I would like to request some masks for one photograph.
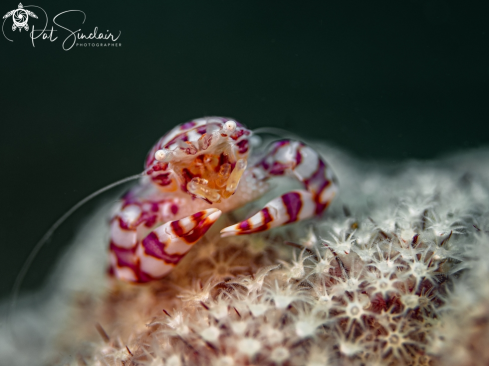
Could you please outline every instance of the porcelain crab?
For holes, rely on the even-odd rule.
[[[178,125],[161,138],[149,152],[145,165],[145,172],[139,183],[123,196],[110,225],[110,273],[123,280],[141,283],[159,279],[167,275],[217,220],[223,212],[229,212],[263,195],[268,189],[267,179],[278,176],[291,175],[301,182],[304,189],[290,191],[272,200],[250,218],[221,230],[221,236],[241,235],[255,233],[322,214],[337,192],[339,186],[331,169],[316,151],[300,141],[282,140],[272,143],[266,152],[257,157],[252,156],[250,141],[253,133],[234,119],[222,117],[208,117],[197,119]],[[254,162],[248,166],[248,157]]]

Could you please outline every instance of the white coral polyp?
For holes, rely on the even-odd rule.
[[[230,326],[234,334],[240,336],[244,334],[248,326],[248,323],[245,321],[234,321],[236,322],[231,322]]]
[[[230,356],[223,356],[221,357],[215,361],[215,366],[234,366],[235,364],[235,363],[234,359]]]
[[[171,356],[167,358],[165,362],[165,366],[182,366],[181,357],[182,356],[176,355],[171,355]]]
[[[290,355],[290,351],[287,348],[283,347],[278,347],[274,349],[273,350],[270,355],[270,360],[280,365],[288,359]]]
[[[405,306],[406,309],[416,309],[419,305],[419,296],[411,294],[402,294],[400,298],[401,303]]]
[[[336,236],[333,234],[330,235],[333,237],[334,241],[327,240],[323,240],[326,246],[330,248],[339,253],[343,253],[348,254],[351,250],[351,248],[356,239],[352,239],[354,232],[347,234],[346,232],[342,231],[339,235],[340,236]]]
[[[217,339],[218,341],[220,334],[220,329],[214,326],[209,326],[211,327],[206,328],[200,332],[201,337],[205,340],[212,343],[217,342]]]
[[[267,303],[259,303],[255,304],[248,304],[248,307],[253,316],[256,317],[262,316],[270,307]]]
[[[307,320],[301,320],[296,322],[295,324],[295,328],[297,336],[301,338],[306,338],[314,336],[317,328],[320,324],[319,322],[319,324],[315,321],[313,319],[309,319]]]
[[[261,348],[261,344],[258,340],[251,338],[243,338],[237,342],[237,349],[239,353],[246,355],[251,358],[259,352]]]

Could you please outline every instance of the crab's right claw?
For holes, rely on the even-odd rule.
[[[241,235],[254,233],[312,217],[321,215],[328,206],[338,190],[337,181],[332,171],[319,154],[310,147],[298,141],[288,140],[283,140],[273,143],[264,158],[256,163],[253,168],[253,174],[257,180],[265,180],[277,176],[294,175],[303,185],[306,190],[298,190],[289,192],[271,201],[259,212],[247,220],[221,230],[221,236]]]
[[[179,220],[168,222],[152,231],[142,242],[138,247],[137,252],[140,262],[141,277],[150,277],[148,278],[140,278],[145,282],[148,280],[162,278],[172,270],[199,239],[201,239],[208,230],[218,219],[222,212],[214,208],[210,208],[199,212]]]
[[[237,224],[233,225],[221,230],[221,237],[249,234],[267,230],[279,226],[309,218],[315,215],[317,208],[317,203],[311,193],[305,190],[296,190],[287,193],[270,201],[264,208],[252,217]],[[331,197],[328,197],[327,203],[329,203],[334,196],[335,191],[331,191]]]

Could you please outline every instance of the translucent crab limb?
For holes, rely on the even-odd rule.
[[[123,247],[111,243],[111,265],[110,272],[120,279],[133,282],[146,282],[165,277],[177,265],[197,241],[199,241],[220,216],[222,212],[212,207],[181,219],[168,222],[152,231],[141,241],[132,246],[133,241],[130,242],[131,246]]]
[[[298,141],[284,140],[273,143],[267,155],[253,167],[253,175],[260,180],[266,180],[272,177],[290,174],[303,183],[306,190],[298,190],[289,192],[271,201],[260,211],[252,217],[237,224],[226,228],[221,231],[222,236],[240,235],[254,233],[309,218],[315,215],[321,215],[328,206],[336,194],[338,189],[337,181],[332,171],[317,153],[310,147]]]

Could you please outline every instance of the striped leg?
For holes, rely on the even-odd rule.
[[[157,228],[146,237],[138,247],[136,253],[138,257],[140,265],[140,281],[145,282],[164,277],[173,269],[198,240],[199,241],[220,216],[222,212],[214,208],[210,208],[196,213],[185,218],[167,223]]]
[[[256,178],[263,180],[276,176],[283,176],[289,173],[293,174],[304,186],[306,190],[298,190],[289,192],[272,200],[260,211],[250,218],[235,225],[226,228],[221,231],[221,236],[242,235],[262,231],[322,214],[336,194],[338,189],[337,181],[332,171],[321,158],[318,153],[308,146],[298,141],[284,140],[273,144],[269,152],[253,169],[253,173]]]
[[[164,277],[173,269],[191,248],[207,231],[221,215],[221,211],[216,209],[208,209],[196,213],[179,220],[168,222],[150,232],[143,240],[138,240],[138,229],[143,223],[136,225],[128,225],[122,219],[120,213],[113,221],[111,228],[110,256],[111,260],[110,273],[121,279],[132,282],[147,282]],[[134,219],[138,213],[136,209],[132,209],[135,211],[130,218]]]

